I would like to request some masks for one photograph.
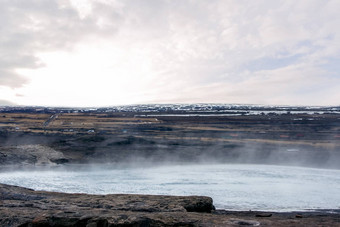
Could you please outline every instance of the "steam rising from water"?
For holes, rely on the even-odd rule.
[[[310,209],[339,209],[340,199],[340,170],[315,169],[309,168],[262,165],[245,165],[216,164],[212,165],[183,165],[143,168],[136,168],[94,167],[83,169],[61,169],[53,171],[28,171],[6,172],[0,173],[0,182],[42,190],[68,192],[77,192],[98,194],[121,193],[178,195],[204,195],[213,197],[216,208],[235,210],[265,210],[288,211]]]

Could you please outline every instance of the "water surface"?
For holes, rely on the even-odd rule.
[[[212,197],[217,208],[233,210],[260,210],[283,211],[293,211],[309,209],[340,209],[340,170],[317,169],[309,168],[263,165],[210,164],[208,165],[182,165],[142,168],[120,168],[113,166],[102,168],[98,167],[61,169],[40,171],[16,171],[0,173],[0,182],[3,183],[27,187],[39,190],[66,192],[76,192],[96,194],[123,193],[150,194],[175,195],[204,195]]]

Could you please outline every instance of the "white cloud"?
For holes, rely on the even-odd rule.
[[[63,105],[106,105],[151,102],[215,102],[316,105],[334,105],[338,104],[340,86],[338,61],[340,57],[340,30],[339,1],[232,1],[103,1],[28,1],[2,2],[0,9],[2,28],[0,32],[0,93],[6,87],[11,87],[12,93],[21,93],[24,97],[17,97],[15,101],[21,104]],[[62,80],[57,88],[48,81]],[[44,98],[39,97],[40,92],[44,92]]]

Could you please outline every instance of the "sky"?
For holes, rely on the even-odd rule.
[[[147,0],[143,1],[125,0],[0,0],[0,105],[68,106],[87,107],[157,103],[228,103],[274,105],[340,105],[340,0],[252,0]]]

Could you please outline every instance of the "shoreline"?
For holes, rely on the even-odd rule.
[[[215,210],[212,199],[204,196],[173,196],[151,195],[129,194],[117,194],[97,195],[78,193],[65,193],[41,191],[36,191],[31,189],[10,185],[0,184],[0,226],[7,226],[116,226],[209,226],[237,226],[241,225],[256,226],[262,225],[273,226],[334,226],[340,224],[340,209],[328,210],[294,212],[241,211]]]

